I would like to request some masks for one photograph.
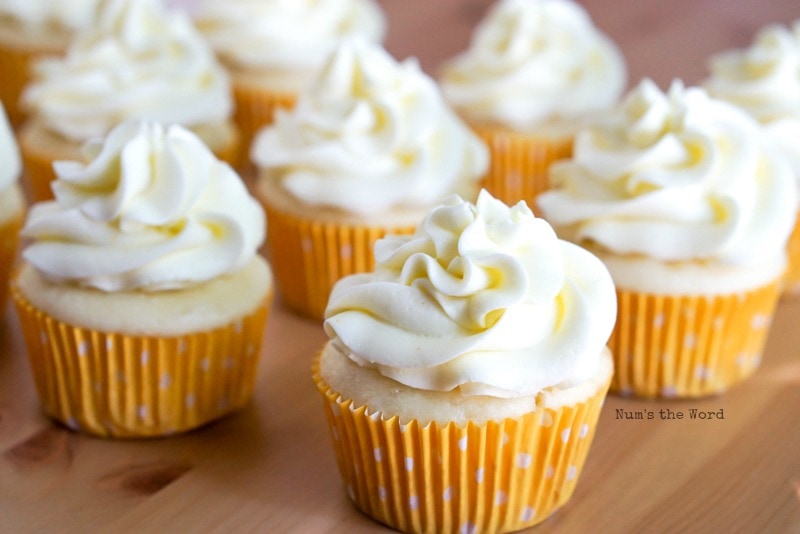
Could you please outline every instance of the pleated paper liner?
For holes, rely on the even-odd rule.
[[[535,198],[549,188],[548,169],[553,162],[571,157],[573,138],[554,139],[483,126],[473,126],[475,133],[487,144],[490,154],[490,167],[483,179],[482,186],[497,198],[510,205],[514,205],[520,200],[524,200],[531,208],[535,209]]]
[[[53,169],[53,162],[60,160],[78,160],[81,156],[81,148],[77,145],[73,148],[62,150],[49,149],[41,143],[37,142],[35,130],[27,133],[23,127],[19,140],[24,167],[24,179],[29,200],[33,203],[54,199],[54,195],[51,188],[51,183],[57,178]],[[213,147],[212,151],[217,158],[234,166],[240,158],[241,147],[240,142],[240,135],[237,133],[221,146]]]
[[[796,297],[800,297],[800,213],[799,211],[797,221],[788,242],[788,251],[789,263],[784,280],[784,287],[783,294],[789,296]]]
[[[277,109],[294,107],[297,96],[293,93],[284,93],[272,91],[258,86],[244,83],[237,83],[235,76],[232,85],[232,92],[234,103],[234,120],[239,128],[243,145],[248,149],[242,151],[241,165],[249,165],[249,148],[254,140],[256,135],[261,128],[272,123]]]
[[[339,470],[348,495],[359,509],[374,520],[401,531],[446,533],[467,532],[509,532],[532,526],[544,520],[567,502],[573,493],[593,439],[598,418],[608,386],[608,382],[586,401],[556,409],[544,409],[513,419],[461,426],[451,423],[443,426],[434,422],[423,427],[416,419],[402,425],[396,416],[386,420],[332,391],[319,374],[318,357],[313,368],[314,380],[322,396]]]
[[[285,302],[290,309],[312,319],[322,320],[332,286],[341,278],[351,274],[371,271],[374,266],[373,246],[375,241],[388,233],[401,234],[413,233],[415,227],[380,227],[320,222],[304,218],[276,209],[265,203],[269,227],[268,238],[272,253],[271,263]]]
[[[15,217],[3,224],[0,224],[0,321],[4,318],[6,312],[9,287],[9,281],[15,264],[17,248],[19,244],[19,232],[22,226],[24,217],[24,213],[20,212],[19,216]]]
[[[615,372],[611,387],[612,392],[643,397],[684,398],[702,397],[721,393],[750,376],[758,368],[782,284],[777,282],[744,293],[716,296],[672,296],[645,294],[617,289],[618,313],[615,329],[608,344],[614,356]]]
[[[32,49],[24,49],[16,46],[0,44],[0,73],[2,73],[2,83],[0,83],[0,97],[8,116],[10,122],[13,127],[18,127],[24,122],[25,114],[18,103],[24,87],[28,80],[29,67],[33,59],[45,52],[44,50]]]
[[[251,314],[231,324],[211,330],[170,337],[128,335],[87,329],[57,320],[33,307],[12,283],[11,292],[16,305],[35,383],[44,411],[70,428],[98,436],[121,438],[153,437],[188,431],[241,408],[251,400],[257,371],[262,337],[268,313],[270,298]]]

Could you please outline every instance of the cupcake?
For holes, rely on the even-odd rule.
[[[277,281],[288,308],[321,321],[331,287],[343,275],[370,270],[374,263],[372,252],[374,241],[386,233],[411,233],[431,206],[453,193],[474,199],[477,181],[487,167],[486,148],[444,103],[434,81],[424,74],[413,59],[398,64],[384,49],[363,40],[345,41],[329,58],[316,81],[300,97],[294,109],[277,111],[275,122],[260,131],[252,147],[251,158],[258,170],[254,191],[265,207],[270,226],[269,239]]]
[[[257,252],[265,233],[264,211],[229,165],[219,161],[196,135],[181,126],[127,120],[114,128],[104,140],[87,147],[88,163],[64,161],[55,163],[54,199],[32,206],[21,235],[29,241],[22,254],[24,263],[12,280],[11,293],[17,309],[35,383],[45,412],[70,428],[95,435],[119,438],[151,437],[187,431],[241,408],[252,396],[265,323],[272,296],[271,270]]]
[[[788,27],[776,24],[768,25],[758,32],[753,42],[748,48],[723,52],[710,59],[710,77],[703,83],[710,96],[727,101],[741,108],[757,120],[789,159],[797,184],[800,185],[800,19]],[[800,222],[795,227],[789,242],[789,265],[786,276],[784,290],[787,294],[800,295]]]
[[[374,43],[380,43],[385,35],[386,25],[384,15],[378,4],[372,0],[294,0],[290,2],[271,0],[199,0],[192,7],[194,23],[211,45],[231,75],[235,109],[235,120],[241,132],[245,146],[249,146],[258,130],[273,121],[276,108],[290,108],[295,104],[297,97],[313,79],[327,57],[341,41],[349,38],[360,37]]]
[[[0,70],[3,80],[0,84],[0,100],[4,103],[13,126],[20,126],[24,118],[23,110],[18,107],[18,101],[23,88],[28,81],[30,64],[38,58],[44,56],[54,56],[63,54],[72,38],[95,21],[97,8],[100,0],[73,0],[69,2],[44,0],[0,0]]]
[[[314,362],[314,380],[322,396],[338,464],[348,495],[365,514],[397,530],[419,532],[509,532],[540,523],[570,499],[584,464],[612,373],[611,357],[605,345],[614,323],[616,305],[613,284],[603,264],[586,250],[558,239],[549,224],[535,217],[523,201],[510,208],[483,190],[474,205],[454,195],[432,209],[413,235],[384,237],[375,244],[375,272],[347,276],[334,287],[326,313],[325,330],[330,339]]]
[[[238,133],[231,118],[232,108],[229,78],[210,49],[185,15],[178,11],[169,11],[157,0],[111,0],[102,6],[97,25],[75,38],[64,58],[36,62],[33,79],[23,93],[23,103],[31,114],[19,133],[20,146],[27,173],[29,195],[35,201],[51,199],[50,183],[54,178],[51,162],[59,160],[81,161],[81,147],[92,138],[102,138],[117,124],[128,119],[138,119],[183,125],[198,135],[219,158],[232,163],[238,159],[239,142]]]
[[[615,330],[609,343],[616,362],[612,391],[646,397],[698,397],[720,393],[751,375],[758,368],[786,266],[786,242],[793,225],[798,201],[789,165],[750,117],[732,105],[710,98],[704,90],[675,81],[666,94],[647,78],[635,87],[616,110],[577,133],[573,157],[550,167],[554,188],[537,199],[543,217],[553,224],[559,236],[589,248],[607,264],[616,285],[619,307]]]
[[[568,0],[501,0],[495,4],[475,31],[468,49],[443,64],[439,81],[446,99],[486,142],[491,152],[491,166],[482,183],[496,197],[510,204],[520,200],[531,202],[542,191],[548,188],[547,169],[551,162],[570,156],[574,133],[587,118],[616,104],[625,86],[627,74],[624,59],[615,44],[594,26],[587,12],[578,4]]]
[[[19,184],[19,179],[22,169],[20,156],[12,130],[2,104],[0,104],[0,319],[5,316],[9,280],[12,268],[15,262],[19,238],[18,234],[23,221],[25,210],[25,204],[22,190]]]

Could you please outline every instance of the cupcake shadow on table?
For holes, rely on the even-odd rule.
[[[569,501],[585,461],[612,372],[611,356],[605,346],[615,318],[615,295],[610,275],[601,262],[580,247],[558,240],[553,230],[522,203],[510,208],[483,190],[475,205],[453,196],[431,210],[412,236],[387,235],[375,244],[375,271],[345,277],[335,285],[326,312],[325,329],[330,339],[313,363],[313,378],[322,397],[339,469],[349,498],[368,516],[399,530],[418,532],[509,532],[539,523]]]
[[[578,133],[572,158],[551,166],[552,189],[537,199],[543,217],[552,224],[560,236],[590,249],[607,265],[615,282],[619,306],[616,326],[609,342],[616,363],[612,392],[643,397],[688,398],[719,394],[749,377],[759,366],[783,282],[788,237],[795,222],[798,196],[788,163],[753,119],[732,105],[710,98],[702,88],[685,86],[677,79],[666,94],[646,78],[626,96],[621,105]]]
[[[272,298],[272,278],[269,264],[256,253],[265,238],[265,213],[230,166],[217,160],[197,136],[180,126],[128,120],[114,128],[106,138],[87,147],[88,163],[62,161],[54,165],[58,178],[53,184],[56,200],[37,203],[31,209],[21,235],[29,242],[22,251],[23,265],[12,279],[11,293],[16,306],[35,383],[44,411],[70,428],[98,436],[128,438],[160,436],[190,430],[241,408],[252,398],[264,330]]]

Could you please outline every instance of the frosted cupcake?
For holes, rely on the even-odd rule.
[[[591,249],[607,264],[616,284],[619,308],[615,331],[609,343],[615,358],[615,375],[611,390],[648,397],[698,397],[722,392],[752,374],[759,365],[786,266],[786,242],[793,225],[798,201],[788,163],[766,138],[757,123],[736,107],[708,97],[704,90],[675,81],[666,94],[648,80],[643,80],[625,99],[621,106],[577,135],[573,158],[550,167],[554,189],[539,196],[539,207],[561,236]]]
[[[710,59],[710,76],[703,85],[712,96],[732,103],[743,109],[761,123],[769,135],[778,145],[790,161],[797,184],[800,184],[800,19],[790,27],[773,24],[762,28],[748,48],[724,52]],[[789,267],[787,271],[785,291],[796,295],[800,294],[800,224],[798,222],[789,241]]]
[[[232,85],[235,104],[235,119],[242,133],[244,145],[249,146],[258,129],[272,122],[276,108],[293,107],[298,95],[315,76],[327,58],[343,40],[360,37],[376,44],[382,42],[386,27],[384,16],[378,4],[372,0],[295,0],[288,2],[281,0],[199,0],[192,8],[195,24],[207,39],[232,76]]]
[[[612,280],[602,263],[582,248],[558,239],[550,226],[521,202],[511,208],[482,191],[475,205],[454,196],[432,209],[413,236],[388,236],[377,242],[375,272],[346,277],[335,286],[326,313],[325,329],[330,338],[314,365],[314,379],[322,396],[340,471],[350,499],[367,515],[398,530],[419,532],[509,532],[541,522],[570,499],[582,469],[612,373],[611,357],[604,346],[613,326],[616,305]]]
[[[5,316],[9,278],[16,259],[16,254],[19,241],[19,231],[22,225],[25,211],[25,204],[23,194],[19,182],[22,169],[20,156],[12,130],[2,105],[0,103],[0,318]]]
[[[132,121],[115,126],[104,141],[88,147],[89,163],[60,161],[54,165],[58,178],[52,185],[57,199],[33,205],[22,233],[31,242],[23,251],[24,264],[11,285],[38,393],[46,413],[73,429],[101,436],[120,437],[152,437],[190,430],[243,407],[252,396],[264,327],[273,291],[268,263],[256,253],[264,238],[265,222],[263,210],[230,166],[218,161],[198,137],[180,126]]]
[[[95,21],[97,8],[100,0],[72,0],[68,2],[47,0],[0,0],[0,71],[2,75],[0,86],[0,100],[5,104],[12,125],[19,126],[23,121],[24,114],[17,104],[24,85],[28,82],[30,65],[36,58],[63,54],[72,38],[79,32],[88,27]]]
[[[594,26],[587,12],[578,4],[568,0],[500,0],[475,30],[469,49],[443,64],[439,80],[445,97],[487,143],[491,152],[491,166],[482,184],[498,198],[508,203],[524,200],[529,203],[548,186],[547,169],[551,162],[570,156],[574,133],[588,117],[617,103],[626,83],[626,69],[623,57],[613,42]]]
[[[158,0],[112,0],[103,4],[97,25],[76,38],[64,58],[36,62],[33,81],[24,89],[23,102],[31,114],[20,133],[20,146],[27,174],[30,197],[35,201],[53,198],[49,183],[54,179],[51,162],[58,160],[81,160],[81,146],[90,139],[104,136],[117,124],[129,119],[140,119],[184,125],[198,135],[219,158],[232,162],[238,158],[239,143],[237,131],[231,118],[232,108],[229,78],[189,19],[180,12],[167,10]]]
[[[254,189],[266,208],[271,230],[269,236],[277,281],[288,307],[312,318],[321,319],[331,287],[343,275],[370,270],[374,264],[372,250],[375,240],[388,232],[411,233],[430,207],[454,192],[470,199],[477,193],[476,183],[487,167],[486,148],[443,102],[437,86],[412,59],[399,64],[382,47],[360,40],[344,42],[330,57],[311,88],[302,94],[295,109],[278,111],[275,123],[261,130],[250,153],[259,173]]]

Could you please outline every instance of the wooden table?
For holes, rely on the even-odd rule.
[[[386,530],[357,512],[346,497],[339,480],[319,398],[310,378],[310,360],[325,339],[320,326],[287,313],[278,299],[268,326],[255,399],[246,410],[196,432],[164,439],[141,441],[108,441],[79,435],[55,425],[41,415],[26,361],[16,318],[10,308],[0,331],[0,532],[378,532]],[[779,307],[761,368],[751,380],[722,396],[699,401],[648,402],[610,397],[605,406],[594,443],[574,497],[565,508],[534,530],[541,533],[738,532],[800,532],[800,356],[798,328],[800,301],[784,300]],[[664,88],[675,76],[696,84],[705,74],[705,58],[715,51],[748,44],[757,28],[771,20],[787,23],[800,16],[798,0],[742,1],[708,0],[586,0],[587,7],[597,23],[622,47],[629,63],[631,84],[648,75]],[[382,0],[391,24],[386,47],[398,57],[417,55],[428,73],[467,44],[471,29],[489,4],[488,0]],[[618,410],[669,410],[686,414],[684,419],[617,420]],[[689,409],[723,411],[723,420],[687,420]]]

